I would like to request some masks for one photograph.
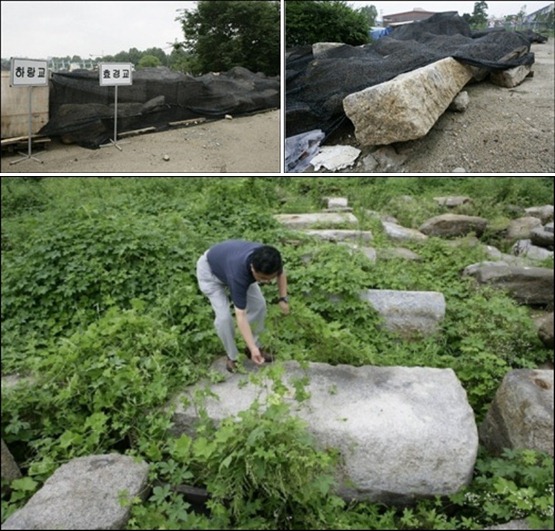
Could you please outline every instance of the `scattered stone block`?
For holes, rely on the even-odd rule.
[[[466,204],[471,203],[471,199],[467,196],[444,196],[440,197],[434,197],[433,199],[437,202],[439,206],[444,206],[448,208],[454,208]]]
[[[541,370],[515,369],[506,374],[479,430],[480,438],[488,450],[495,454],[500,454],[503,449],[531,449],[545,452],[554,456],[553,421],[554,415],[553,370]]]
[[[464,236],[473,231],[478,237],[482,235],[488,224],[488,220],[475,216],[469,216],[453,214],[444,214],[434,217],[424,222],[419,228],[421,232],[429,236],[448,237]]]
[[[554,205],[544,205],[542,206],[537,206],[526,208],[525,212],[527,216],[537,217],[541,222],[543,224],[553,221],[554,217]]]
[[[303,369],[297,361],[283,362],[284,373],[283,383],[289,391],[283,399],[291,405],[292,413],[305,421],[317,444],[323,448],[337,448],[341,453],[342,465],[337,472],[337,494],[345,499],[389,503],[412,503],[417,498],[454,493],[470,482],[478,449],[478,436],[474,416],[464,389],[451,369],[333,365],[311,362]],[[258,399],[264,408],[273,391],[272,379],[265,378],[259,385],[237,373],[227,376],[224,382],[210,384],[211,393],[204,404],[208,416],[217,423],[244,410]],[[172,431],[176,435],[186,433],[193,436],[199,409],[191,402],[197,388],[204,388],[204,381],[176,397]],[[302,402],[295,401],[295,381],[308,378],[308,399]]]
[[[469,102],[469,97],[467,91],[461,91],[454,99],[449,106],[449,110],[456,112],[464,112],[468,108]]]
[[[312,228],[319,225],[324,225],[330,227],[341,225],[356,225],[358,222],[357,218],[351,213],[309,213],[305,214],[277,214],[273,217],[288,228],[300,230]]]
[[[131,506],[121,506],[120,497],[124,491],[130,500],[137,496],[144,496],[148,478],[148,464],[136,462],[132,457],[116,454],[108,454],[77,458],[59,467],[45,483],[41,489],[35,493],[23,508],[13,513],[2,525],[2,529],[8,530],[65,529],[124,529],[129,518]]]
[[[444,318],[446,306],[444,295],[439,292],[428,292],[385,290],[375,290],[369,289],[360,293],[361,299],[369,303],[383,318],[387,329],[398,334],[403,337],[408,338],[433,335],[437,333]]]
[[[9,449],[5,443],[3,439],[1,439],[1,479],[10,482],[21,477],[22,475],[20,470],[14,458]]]
[[[367,243],[373,240],[373,236],[371,231],[345,230],[337,230],[313,229],[304,231],[306,234],[320,238],[324,240],[336,242],[349,241],[359,241]]]
[[[363,145],[381,145],[416,139],[425,136],[460,91],[472,77],[472,70],[452,58],[446,58],[421,68],[401,75],[391,80],[349,95],[343,99],[343,106],[346,114],[355,126],[356,139]]]
[[[420,241],[427,240],[428,236],[417,230],[403,227],[397,224],[385,221],[382,221],[382,225],[387,236],[391,239],[397,241]]]
[[[521,84],[530,73],[533,65],[520,65],[510,69],[498,71],[493,71],[490,76],[490,79],[493,84],[503,87],[509,88],[513,88]]]
[[[482,262],[468,266],[464,269],[463,274],[471,276],[482,284],[487,284],[504,290],[519,303],[534,306],[553,306],[554,273],[553,269],[534,267],[525,267],[510,265],[503,262]]]

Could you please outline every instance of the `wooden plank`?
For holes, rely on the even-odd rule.
[[[157,129],[152,126],[144,128],[130,131],[127,131],[119,133],[118,132],[118,137],[126,137],[138,135],[151,132],[155,132]]]
[[[28,142],[28,136],[22,136],[18,137],[15,137],[3,139],[1,141],[1,145],[2,147],[10,145],[19,143]],[[51,141],[50,137],[35,136],[31,136],[32,143],[46,143]]]

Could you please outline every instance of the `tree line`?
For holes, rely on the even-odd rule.
[[[279,0],[199,0],[193,10],[179,10],[175,20],[180,22],[184,36],[183,40],[168,44],[169,53],[158,47],[150,48],[143,51],[134,48],[111,55],[85,60],[96,62],[130,62],[138,69],[146,67],[165,66],[173,70],[195,75],[216,71],[226,71],[236,66],[242,66],[254,72],[261,72],[272,77],[280,73],[280,56],[281,4]],[[375,6],[351,7],[346,0],[285,0],[285,48],[322,42],[340,42],[356,46],[370,42],[370,29],[375,26],[378,14]],[[473,14],[466,13],[461,16],[475,29],[486,28],[488,21],[486,1],[475,2]],[[59,60],[80,63],[85,61],[78,56],[59,58]],[[524,5],[520,13],[514,17],[524,18]]]

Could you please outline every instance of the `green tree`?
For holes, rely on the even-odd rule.
[[[146,55],[150,55],[158,58],[160,62],[161,65],[167,65],[168,59],[166,54],[163,49],[162,49],[158,47],[152,47],[144,51],[143,56]]]
[[[151,55],[147,54],[142,56],[136,68],[154,67],[159,66],[162,64],[159,58],[153,55]]]
[[[200,69],[198,64],[196,55],[187,52],[181,47],[174,47],[168,57],[168,63],[169,68],[175,71],[190,74]]]
[[[474,10],[470,22],[471,26],[476,29],[482,29],[487,27],[487,23],[488,19],[487,11],[488,7],[487,2],[483,1],[475,2],[474,6]]]
[[[358,9],[358,12],[363,15],[367,19],[368,29],[375,26],[378,13],[376,8],[373,4],[368,6],[364,6]]]
[[[195,73],[202,73],[212,71],[226,71],[235,66],[242,66],[254,72],[262,72],[268,75],[280,74],[280,12],[279,1],[273,0],[238,1],[210,0],[198,0],[196,10],[183,12],[177,19],[181,22],[185,37],[184,47],[196,56],[197,60],[190,63],[195,69]]]
[[[369,42],[369,26],[367,14],[351,9],[344,0],[318,0],[314,1],[306,0],[286,0],[286,46],[290,47],[321,42],[340,42],[352,45],[359,45]]]
[[[141,58],[144,54],[137,49],[137,48],[134,47],[129,49],[128,54],[128,58],[127,60],[137,66]]]
[[[138,63],[138,61],[136,62],[131,61],[129,52],[121,51],[119,52],[113,56],[115,61],[118,62],[133,62],[136,66]]]
[[[516,16],[517,29],[523,29],[524,23],[526,18],[526,14],[527,6],[523,5],[519,11]]]

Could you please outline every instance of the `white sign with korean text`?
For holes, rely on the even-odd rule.
[[[20,86],[48,86],[48,64],[46,60],[35,60],[29,59],[11,58],[11,73],[10,80],[11,86],[17,87]]]
[[[99,77],[101,86],[109,86],[132,85],[132,63],[101,63],[99,66]]]

